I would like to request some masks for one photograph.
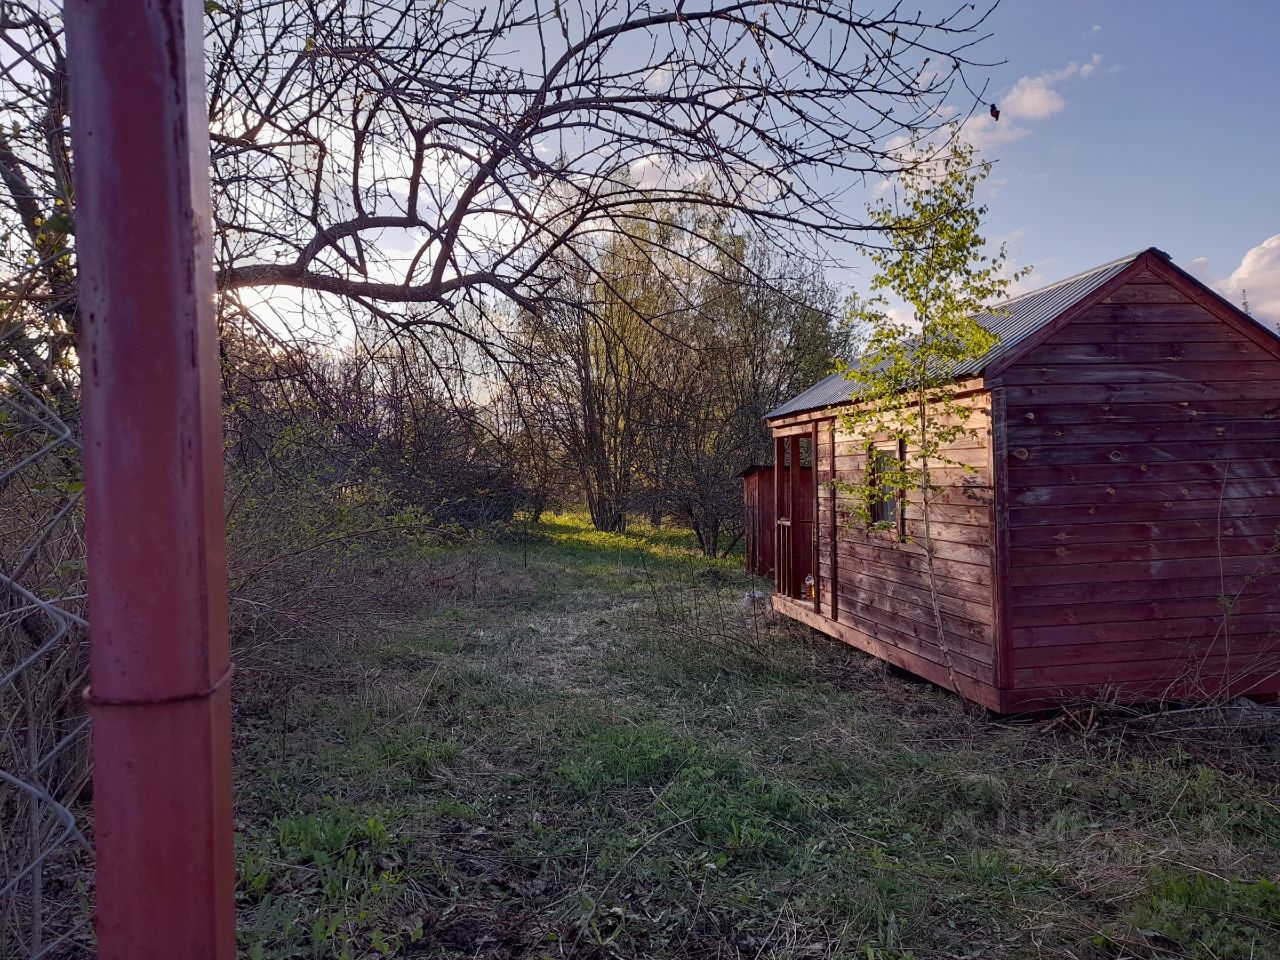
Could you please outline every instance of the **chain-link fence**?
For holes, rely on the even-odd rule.
[[[59,0],[5,0],[0,6],[0,269],[0,959],[81,957],[92,951],[92,860],[80,818],[89,805],[88,720],[81,693],[86,682],[87,658],[81,460],[77,436],[79,397],[75,342],[77,311],[65,41]]]
[[[6,365],[0,352],[0,825],[0,958],[80,957],[91,953],[92,852],[80,817],[87,810],[89,777],[88,718],[80,695],[88,677],[80,450],[70,416],[55,412],[56,402]]]

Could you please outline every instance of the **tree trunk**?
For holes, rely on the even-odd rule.
[[[720,525],[718,520],[704,521],[705,534],[699,537],[700,543],[704,557],[711,559],[717,559],[720,536]]]
[[[627,519],[625,510],[619,505],[611,501],[605,500],[595,500],[589,507],[594,528],[599,532],[622,533],[626,532]]]
[[[922,513],[924,540],[923,545],[930,599],[938,643],[952,687],[957,693],[961,693],[954,665],[954,659],[945,636],[944,619],[935,569],[935,557],[931,531],[931,480],[929,470],[927,423],[928,410],[926,393],[922,389],[918,394],[919,427],[921,448],[921,477]],[[905,501],[901,508],[905,510]]]

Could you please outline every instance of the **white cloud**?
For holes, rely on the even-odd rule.
[[[1102,31],[1102,26],[1098,24],[1093,24],[1091,28],[1091,33],[1098,33]]]
[[[1044,121],[1065,109],[1067,101],[1058,88],[1063,82],[1076,78],[1086,78],[1094,74],[1102,63],[1103,56],[1097,52],[1084,62],[1072,61],[1062,68],[1032,76],[1021,77],[996,103],[1001,113],[1001,119],[996,121],[984,113],[971,118],[964,126],[964,136],[982,151],[1030,137],[1033,131],[1027,124]]]
[[[1051,282],[1053,278],[1047,275],[1045,270],[1039,265],[1032,265],[1030,270],[1019,277],[1012,276],[1026,266],[1011,254],[1005,264],[1004,274],[1012,279],[1010,285],[1006,291],[1007,297],[1016,297],[1044,286]]]
[[[1065,109],[1067,102],[1056,86],[1071,79],[1089,77],[1098,70],[1103,58],[1101,54],[1095,53],[1085,62],[1072,61],[1062,68],[1031,76],[1023,76],[994,103],[1000,114],[999,122],[984,110],[968,118],[961,126],[960,137],[980,151],[988,151],[1029,137],[1034,133],[1030,125],[1046,120]],[[916,150],[928,150],[929,144],[916,143],[899,134],[886,142],[885,149],[890,154],[908,154]],[[873,189],[874,197],[887,196],[897,183],[899,178],[891,176],[878,180]],[[995,180],[988,185],[988,197],[993,199],[999,196],[1006,180]]]
[[[1031,78],[1025,77],[1020,79],[1011,91],[1004,96],[1001,106],[1002,114],[1011,119],[1042,120],[1057,113],[1066,107],[1066,101],[1058,92],[1054,90],[1047,79],[1043,77]]]
[[[1218,292],[1235,304],[1240,305],[1246,293],[1252,315],[1256,319],[1274,326],[1280,326],[1280,233],[1269,238],[1246,252],[1239,265],[1229,276],[1214,285]]]
[[[1094,72],[1104,59],[1100,53],[1094,53],[1089,60],[1082,64],[1075,61],[1071,62],[1061,69],[1043,74],[1036,79],[1052,83],[1057,83],[1078,76],[1088,76]]]
[[[891,136],[886,142],[884,148],[887,153],[905,162],[909,159],[920,158],[922,145],[913,143],[911,138],[902,134]],[[882,178],[876,183],[873,189],[873,195],[877,198],[888,196],[900,182],[900,177],[896,175],[890,175]]]
[[[1033,131],[1020,125],[1009,119],[1003,117],[1001,122],[995,122],[988,114],[979,114],[966,122],[963,126],[963,137],[980,150],[988,150],[1029,137]]]
[[[911,328],[918,328],[919,324],[911,310],[904,305],[891,305],[884,310],[891,322]]]
[[[1201,256],[1192,259],[1185,265],[1185,269],[1195,277],[1205,283],[1212,283],[1209,257]]]
[[[645,80],[645,88],[655,93],[664,93],[670,90],[674,83],[676,72],[674,67],[669,62],[657,66],[650,71]]]

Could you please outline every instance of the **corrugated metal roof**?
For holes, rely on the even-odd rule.
[[[984,313],[977,318],[982,325],[1000,338],[999,343],[984,356],[963,364],[953,372],[956,377],[973,376],[981,373],[990,364],[1130,265],[1144,250],[1111,261],[1004,302],[998,313]],[[856,385],[841,374],[833,373],[766,415],[766,420],[848,402]],[[1162,252],[1151,248],[1152,252],[1168,259]]]
[[[855,385],[841,373],[832,373],[819,382],[767,414],[766,420],[786,415],[848,402]]]

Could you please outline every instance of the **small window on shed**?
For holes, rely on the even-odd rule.
[[[782,439],[782,461],[784,466],[788,468],[795,466],[802,468],[811,468],[814,464],[814,448],[810,436],[795,436]]]
[[[905,457],[904,445],[900,440],[894,447],[872,446],[868,451],[868,470],[867,481],[869,521],[872,529],[891,531],[900,537],[905,537],[905,515],[901,480]]]

